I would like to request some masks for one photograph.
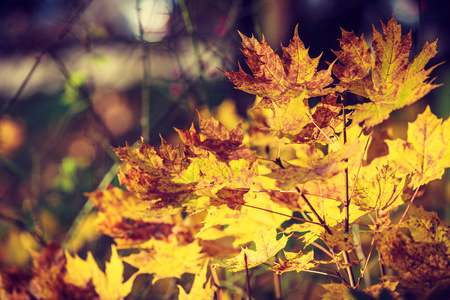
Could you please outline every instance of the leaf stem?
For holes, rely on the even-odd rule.
[[[408,204],[408,205],[403,214],[399,222],[398,221],[398,225],[401,224],[410,208],[415,198],[416,197],[420,187],[421,186],[417,187],[413,195],[413,196]]]
[[[37,55],[34,63],[24,80],[14,95],[14,96],[4,103],[0,112],[2,114],[6,114],[20,97],[28,84],[32,76],[45,55],[48,52],[56,46],[59,42],[63,40],[65,36],[69,33],[74,25],[91,3],[94,0],[85,0],[80,6],[77,10],[68,21],[60,33],[52,44],[48,47],[43,50]]]
[[[348,166],[344,170],[345,176],[345,233],[348,234],[349,232],[349,207],[350,203],[349,192],[349,175]],[[352,267],[348,266],[346,269],[350,284],[352,288],[356,287],[355,279]],[[343,120],[343,132],[344,146],[347,142],[346,119],[345,108],[345,99],[344,97]],[[349,264],[350,261],[348,251],[344,251],[343,256],[345,264]],[[345,241],[348,239],[346,238],[343,240]],[[348,159],[345,160],[348,162]]]
[[[332,235],[333,233],[317,212],[313,207],[309,201],[301,191],[298,187],[295,187],[297,191],[305,202],[309,207],[313,213],[319,221],[321,226],[325,227],[324,228],[327,232],[328,233]]]
[[[150,87],[149,52],[148,43],[144,39],[144,32],[141,20],[141,13],[140,0],[136,0],[136,4],[137,16],[139,28],[139,36],[142,47],[142,61],[143,75],[141,93],[141,117],[140,121],[141,129],[141,134],[144,139],[149,142],[150,140]]]
[[[247,256],[245,252],[244,255],[245,266],[246,274],[246,286],[248,299],[251,299],[251,295],[250,278],[248,269]]]
[[[274,272],[273,276],[274,278],[275,295],[275,299],[280,300],[284,299],[283,298],[282,296],[281,279],[281,274]],[[278,257],[276,257],[277,261],[279,261]]]
[[[268,209],[262,208],[259,207],[246,204],[242,204],[236,201],[236,203],[238,203],[244,206],[252,208],[261,210],[275,214],[281,215],[303,222],[314,224],[321,226],[324,226],[320,223],[316,223],[318,222],[311,221],[293,216],[292,216],[278,212],[273,211]]]
[[[213,279],[215,287],[216,285],[217,291],[217,296],[219,300],[223,300],[224,298],[221,285],[220,286],[220,281],[218,277],[217,272],[215,267],[210,267],[211,272]]]

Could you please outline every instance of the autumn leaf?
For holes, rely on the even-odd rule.
[[[229,131],[219,122],[213,118],[208,119],[204,118],[199,113],[199,126],[201,131],[201,135],[197,133],[193,125],[189,130],[185,130],[175,129],[178,133],[187,151],[191,151],[196,154],[199,152],[194,148],[199,148],[213,153],[219,161],[228,162],[232,160],[245,159],[251,162],[255,162],[254,152],[243,145],[244,134],[242,128],[242,124],[240,123],[233,129]]]
[[[297,134],[292,139],[293,142],[302,143],[307,143],[318,142],[324,144],[330,144],[330,140],[334,140],[334,135],[342,131],[343,125],[343,119],[340,113],[343,105],[337,102],[337,95],[333,94],[328,94],[325,99],[322,98],[320,102],[314,107],[313,112],[306,125],[302,129],[302,131]]]
[[[377,247],[382,256],[382,263],[388,267],[397,270],[402,284],[407,287],[427,290],[436,285],[438,283],[450,279],[449,263],[450,259],[450,244],[449,239],[450,231],[448,227],[441,223],[435,212],[427,212],[422,208],[411,206],[409,213],[410,218],[405,224],[393,226],[390,230],[385,230],[379,233],[377,237]],[[409,236],[403,232],[403,228],[409,229],[411,236]]]
[[[325,88],[333,82],[331,75],[332,63],[328,69],[317,72],[317,68],[320,57],[312,59],[309,57],[308,52],[298,35],[296,26],[294,36],[288,47],[282,47],[282,55],[281,57],[272,50],[263,37],[263,41],[259,42],[253,37],[249,38],[241,34],[243,49],[242,51],[246,57],[246,62],[254,76],[249,75],[239,66],[239,72],[230,72],[222,71],[236,86],[239,90],[262,97],[262,101],[255,106],[259,108],[272,108],[270,104],[273,103],[280,107],[287,105],[291,99],[303,94],[305,98],[324,95],[331,91]]]
[[[126,162],[126,172],[119,171],[119,179],[121,184],[125,186],[127,190],[135,192],[141,199],[153,201],[152,206],[156,208],[171,206],[175,207],[181,205],[181,203],[191,199],[193,189],[195,184],[191,183],[175,183],[172,179],[189,166],[189,162],[186,158],[181,156],[179,150],[169,145],[162,139],[162,145],[159,152],[144,142],[139,145],[139,149],[135,149],[127,145],[124,147],[114,149],[120,159]]]
[[[272,113],[267,115],[265,121],[259,129],[270,132],[281,138],[285,137],[289,139],[294,143],[307,143],[311,144],[317,142],[326,144],[330,143],[330,139],[335,139],[334,135],[342,130],[342,117],[339,116],[342,106],[340,103],[336,103],[337,97],[335,94],[330,94],[312,109],[306,104],[305,94],[301,94],[290,101],[287,105],[279,106],[275,103],[272,104]]]
[[[295,271],[299,272],[311,269],[318,265],[314,262],[314,252],[310,250],[307,254],[300,253],[284,252],[284,259],[269,269],[274,271],[278,274],[282,274],[286,272]]]
[[[207,272],[209,261],[207,259],[202,269],[196,275],[189,293],[188,293],[178,284],[179,292],[179,300],[207,300],[214,299],[214,294],[215,288],[211,284],[211,278],[207,279]]]
[[[275,169],[270,173],[264,176],[276,179],[280,188],[286,189],[290,189],[300,184],[303,184],[315,180],[319,180],[323,181],[334,176],[345,169],[347,165],[346,160],[360,151],[361,147],[361,143],[358,141],[346,144],[339,150],[330,153],[323,157],[317,158],[313,156],[309,158],[306,162],[301,165],[290,165],[283,168],[279,168]]]
[[[165,241],[155,240],[152,249],[142,249],[140,253],[136,254],[132,254],[123,258],[124,261],[140,270],[136,273],[143,274],[141,273],[153,274],[153,283],[160,279],[173,277],[180,278],[183,273],[193,273],[195,274],[199,272],[204,262],[204,254],[201,253],[202,249],[197,240],[187,244],[180,244],[175,237],[169,241]]]
[[[343,251],[349,251],[355,248],[355,246],[353,243],[353,233],[345,233],[344,230],[343,222],[337,224],[333,226],[327,225],[328,230],[323,226],[316,224],[307,222],[309,223],[294,224],[285,229],[285,233],[299,232],[302,233],[301,240],[305,243],[305,247],[309,245],[318,239],[322,239],[328,246],[332,248],[335,253],[339,253]],[[336,220],[333,220],[333,224]]]
[[[395,170],[393,170],[387,165],[385,165],[379,169],[377,171],[372,178],[366,178],[362,175],[357,181],[355,190],[352,199],[352,204],[357,205],[361,210],[370,212],[376,210],[388,211],[401,205],[404,203],[404,199],[403,192],[410,181],[410,176],[397,177],[395,174]]]
[[[39,253],[36,253],[33,258],[33,267],[28,271],[22,270],[15,267],[0,270],[0,299],[42,299],[46,300],[61,299],[75,299],[79,300],[86,299],[100,299],[91,281],[87,281],[79,285],[73,283],[66,278],[70,268],[66,263],[66,258],[61,248],[58,244],[51,242]],[[78,274],[80,277],[84,274]]]
[[[287,241],[288,237],[283,235],[278,241],[276,238],[277,234],[275,229],[266,229],[265,227],[261,227],[260,230],[256,231],[254,235],[255,251],[247,248],[242,249],[239,255],[233,258],[224,261],[218,264],[218,266],[229,268],[233,271],[239,271],[248,268],[252,268],[261,264],[265,262],[286,246]],[[247,265],[245,262],[245,255],[247,258]]]
[[[435,116],[427,105],[427,107],[424,112],[418,116],[416,120],[408,125],[408,137],[407,141],[399,140],[385,140],[389,147],[389,154],[388,158],[395,167],[404,174],[413,173],[412,182],[414,189],[436,179],[440,179],[444,173],[445,169],[450,167],[450,123],[449,119],[443,122]]]
[[[347,107],[355,110],[351,116],[355,123],[364,122],[364,127],[373,127],[389,117],[390,112],[411,104],[419,100],[435,88],[439,86],[428,82],[429,75],[436,66],[426,70],[424,68],[428,61],[436,55],[436,42],[431,44],[426,43],[421,52],[410,63],[409,56],[411,45],[411,31],[407,35],[401,36],[401,27],[393,16],[386,25],[382,23],[383,35],[373,27],[372,45],[374,53],[374,58],[364,39],[364,35],[358,38],[353,32],[342,31],[342,38],[340,42],[342,51],[334,51],[342,65],[335,67],[333,71],[340,81],[337,88],[341,92],[347,90],[355,94],[368,98],[370,102]]]
[[[77,256],[73,257],[66,252],[67,266],[67,271],[66,280],[71,283],[77,286],[84,286],[91,280],[95,287],[95,291],[97,292],[101,299],[122,299],[130,293],[134,280],[138,273],[134,273],[128,280],[124,282],[123,277],[123,272],[124,268],[122,260],[120,258],[114,245],[111,246],[111,257],[109,262],[106,262],[105,272],[101,271],[94,259],[91,252],[89,252],[86,261]]]
[[[369,299],[376,299],[375,297],[380,297],[379,299],[386,299],[382,298],[380,293],[384,290],[389,292],[391,295],[396,297],[396,300],[399,295],[395,291],[399,282],[386,280],[382,282],[378,283],[364,289],[362,293],[357,290],[352,290],[346,285],[342,283],[341,284],[337,283],[321,284],[326,289],[326,293],[322,295],[322,299],[327,300],[332,300],[339,299],[346,300]],[[388,299],[392,299],[390,298],[385,298]]]
[[[174,225],[171,215],[175,214],[176,210],[167,211],[164,209],[153,210],[149,202],[141,199],[134,193],[125,191],[117,187],[110,185],[104,190],[98,190],[92,193],[86,194],[95,207],[99,209],[95,223],[96,227],[100,232],[113,238],[120,248],[129,247],[135,247],[153,238],[158,237],[159,239],[172,233]],[[161,215],[165,217],[156,218]]]

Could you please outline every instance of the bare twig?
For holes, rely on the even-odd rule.
[[[250,278],[248,269],[247,256],[245,252],[244,254],[245,267],[246,273],[246,283],[247,295],[249,300],[251,299],[251,295]]]
[[[344,172],[345,172],[345,233],[348,234],[349,232],[349,207],[350,203],[349,192],[349,174],[348,167],[347,167]],[[356,288],[356,284],[354,275],[353,270],[351,266],[346,267],[349,282],[352,288]],[[346,120],[345,107],[343,110],[343,134],[344,144],[348,143],[347,142]],[[348,265],[350,261],[348,251],[343,251],[344,262]],[[344,105],[345,103],[345,98],[344,100]],[[346,242],[347,238],[345,238]]]
[[[324,228],[327,232],[328,233],[332,235],[333,234],[331,230],[323,220],[314,208],[309,201],[301,191],[298,187],[295,187],[302,198],[309,207],[313,213],[319,221],[321,226],[325,227]]]
[[[12,224],[22,230],[29,232],[32,236],[41,246],[45,246],[47,244],[41,232],[37,230],[31,228],[24,222],[18,219],[16,219],[12,217],[7,216],[0,212],[0,220],[3,220]]]
[[[282,297],[281,280],[281,274],[277,274],[275,271],[273,275],[274,276],[274,280],[275,294],[275,299],[280,300],[284,299]]]
[[[415,198],[416,197],[420,187],[421,186],[417,187],[413,195],[413,196],[408,204],[408,205],[403,214],[401,218],[398,223],[398,225],[401,224],[410,208]]]
[[[78,9],[69,20],[64,27],[53,43],[49,46],[42,50],[36,58],[35,62],[28,73],[26,77],[12,98],[9,99],[4,105],[2,109],[2,113],[7,113],[17,101],[20,97],[27,85],[33,74],[42,60],[46,53],[53,49],[70,31],[76,22],[84,12],[93,0],[85,0]]]
[[[141,118],[140,122],[141,126],[141,134],[145,141],[150,141],[150,85],[149,52],[149,48],[147,43],[144,38],[144,32],[141,20],[141,15],[140,0],[136,0],[137,19],[138,19],[140,41],[142,46],[142,54],[143,76],[141,92]]]
[[[219,300],[223,300],[224,298],[221,285],[220,286],[220,281],[218,276],[217,273],[216,268],[212,267],[210,268],[213,279],[215,287],[216,285],[217,291],[217,295]]]

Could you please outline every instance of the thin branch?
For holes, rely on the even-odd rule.
[[[248,269],[247,256],[245,252],[244,253],[245,268],[246,272],[246,286],[248,299],[251,299],[251,295],[250,278]]]
[[[76,22],[84,12],[93,0],[85,0],[78,9],[69,20],[64,27],[53,43],[49,46],[42,50],[36,58],[35,62],[28,73],[26,77],[12,98],[3,105],[2,109],[2,113],[7,113],[18,100],[26,87],[28,85],[29,81],[43,58],[45,54],[55,47],[70,31]]]
[[[231,202],[235,203],[240,204],[247,207],[256,209],[268,212],[279,215],[288,217],[302,222],[314,224],[320,226],[324,226],[320,223],[304,219],[282,213],[273,211],[268,209],[262,208],[259,207],[246,204],[243,204],[238,202],[230,201]]]
[[[309,201],[301,191],[298,187],[295,187],[302,198],[309,207],[320,223],[328,233],[332,235],[333,233],[317,212],[313,207]]]
[[[220,286],[220,281],[218,277],[217,272],[215,267],[211,266],[211,268],[210,268],[214,283],[217,289],[217,296],[219,300],[223,300],[224,298],[221,285]]]
[[[141,134],[144,139],[149,142],[150,140],[150,88],[149,51],[148,44],[144,38],[144,32],[141,20],[141,15],[140,0],[136,0],[136,5],[137,15],[139,30],[139,36],[142,47],[142,61],[143,75],[141,93],[141,117],[140,121],[141,129]]]
[[[280,300],[284,299],[283,298],[282,295],[281,278],[281,274],[274,272],[273,276],[274,280],[275,294],[275,299]],[[279,259],[280,258],[276,257],[277,261],[279,261]]]
[[[361,274],[358,280],[357,287],[358,289],[361,279],[364,277],[366,269],[367,269],[368,263],[370,259],[372,252],[373,254],[374,246],[375,242],[374,244],[375,239],[373,238],[371,242],[371,247],[369,251],[369,253],[367,257],[364,265],[361,271]]]
[[[345,233],[348,234],[349,232],[349,207],[350,203],[349,192],[349,176],[348,165],[345,169],[345,225]],[[355,279],[352,267],[348,266],[346,269],[351,287],[354,288],[356,287]],[[347,142],[346,119],[345,109],[344,106],[343,112],[343,132],[344,146]],[[343,251],[343,256],[345,264],[349,264],[350,261],[348,251]],[[344,241],[348,240],[346,237]],[[344,101],[343,99],[345,106],[345,98]],[[346,161],[348,162],[348,158]]]
[[[311,121],[313,124],[323,135],[336,149],[337,150],[339,150],[339,147],[324,133],[320,127],[316,124],[312,118],[312,117],[309,116]]]
[[[3,220],[12,224],[19,228],[20,229],[29,232],[36,241],[42,246],[46,246],[46,242],[41,232],[33,229],[24,222],[20,220],[6,215],[1,212],[0,213],[0,220]]]
[[[413,195],[413,196],[408,204],[408,205],[403,214],[399,222],[398,221],[398,225],[401,224],[410,208],[415,198],[416,197],[420,187],[421,186],[417,187]]]
[[[86,220],[93,208],[93,205],[91,201],[87,200],[83,207],[73,222],[69,230],[65,239],[62,244],[62,248],[66,251],[73,240]],[[100,183],[97,187],[97,189],[105,189],[109,183],[113,180],[117,173],[118,169],[119,163],[115,163],[105,175]]]

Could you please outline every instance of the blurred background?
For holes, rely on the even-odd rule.
[[[405,34],[412,29],[413,42],[411,59],[419,52],[426,41],[432,42],[438,39],[438,53],[428,67],[450,59],[450,2],[434,0],[259,0],[194,0],[165,1],[159,0],[0,0],[0,266],[27,266],[30,262],[29,249],[40,249],[39,241],[57,241],[72,252],[94,251],[94,255],[102,256],[110,241],[95,230],[84,194],[115,180],[116,169],[111,169],[118,160],[110,148],[135,143],[142,136],[151,144],[157,146],[161,136],[177,144],[173,127],[185,129],[197,120],[197,112],[215,114],[227,127],[234,127],[255,98],[237,90],[218,69],[237,70],[239,62],[245,66],[237,31],[260,38],[263,34],[274,50],[287,45],[298,23],[300,38],[310,50],[310,57],[322,56],[320,69],[336,58],[330,49],[338,50],[341,27],[371,40],[372,24],[381,32],[380,20],[386,23],[393,13]],[[412,122],[427,104],[439,118],[448,118],[450,113],[450,66],[444,63],[431,74],[441,86],[414,105],[393,113],[390,119],[378,128],[377,134],[406,138],[406,121]],[[448,171],[443,180],[430,183],[416,202],[437,212],[448,223],[450,212],[448,206],[450,192]],[[80,212],[86,217],[81,222],[75,221]]]

